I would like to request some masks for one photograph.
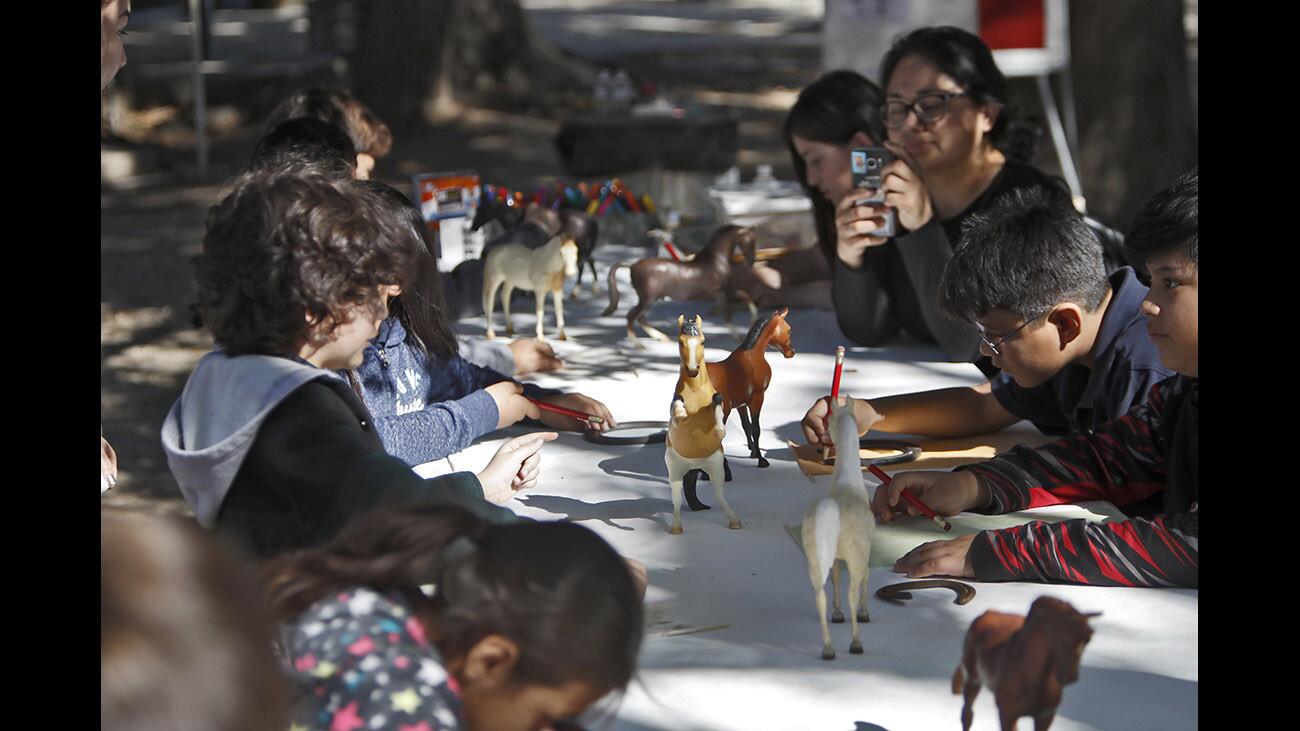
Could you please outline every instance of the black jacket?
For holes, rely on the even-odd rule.
[[[323,378],[304,384],[278,404],[263,423],[222,504],[216,528],[261,558],[322,543],[332,537],[351,517],[382,505],[436,501],[456,505],[496,523],[520,520],[511,511],[487,502],[475,475],[463,472],[423,480],[400,460],[385,453],[368,411],[348,385],[339,379]]]

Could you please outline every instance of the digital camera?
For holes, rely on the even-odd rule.
[[[860,204],[871,204],[880,205],[884,203],[884,193],[880,190],[883,183],[883,170],[887,164],[895,159],[893,154],[885,147],[864,147],[851,149],[852,186],[877,191],[872,197],[861,200]],[[870,235],[881,237],[893,237],[897,234],[896,211],[890,208],[883,214],[883,225]]]

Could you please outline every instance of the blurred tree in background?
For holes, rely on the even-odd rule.
[[[1197,129],[1188,56],[1188,39],[1184,27],[1184,0],[1154,0],[1139,2],[1072,2],[1070,15],[1072,64],[1078,121],[1081,178],[1089,209],[1126,232],[1138,210],[1151,195],[1169,186],[1180,175],[1197,164]]]
[[[459,103],[466,102],[513,110],[543,110],[588,97],[594,73],[584,65],[563,55],[557,48],[533,31],[518,0],[389,0],[357,4],[357,42],[350,62],[355,93],[398,130],[420,121],[436,121],[454,113]]]

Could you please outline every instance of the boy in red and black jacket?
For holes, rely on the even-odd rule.
[[[900,558],[893,569],[910,577],[949,575],[994,581],[1008,580],[1128,586],[1198,587],[1198,396],[1198,176],[1195,168],[1145,204],[1125,244],[1130,259],[1150,273],[1150,290],[1143,304],[1149,334],[1158,349],[1162,363],[1180,374],[1155,384],[1147,401],[1119,419],[1036,448],[1018,447],[991,460],[948,472],[912,472],[898,475],[889,486],[880,486],[872,503],[879,520],[889,522],[898,514],[916,515],[920,512],[898,498],[906,488],[942,515],[967,511],[1000,513],[1048,505],[1102,499],[1118,505],[1130,519],[1105,525],[1076,519],[1053,524],[1035,521],[1021,526],[924,544]]]

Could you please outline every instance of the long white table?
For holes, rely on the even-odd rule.
[[[544,448],[541,484],[508,504],[520,514],[540,519],[577,521],[599,533],[623,554],[646,563],[650,577],[646,597],[647,630],[637,679],[611,711],[618,715],[611,729],[839,729],[852,731],[959,728],[962,699],[949,690],[966,629],[976,616],[990,609],[1024,614],[1037,596],[1055,595],[1083,611],[1101,611],[1076,684],[1067,687],[1053,731],[1092,729],[1192,729],[1198,725],[1198,591],[972,582],[979,594],[966,606],[956,606],[950,591],[921,591],[902,608],[874,599],[876,589],[906,578],[882,567],[871,571],[870,623],[861,627],[865,654],[849,655],[850,625],[830,625],[837,660],[820,660],[820,631],[803,555],[785,532],[826,489],[830,477],[805,478],[784,441],[801,439],[798,423],[809,404],[828,391],[835,345],[844,343],[831,312],[795,310],[790,315],[797,357],[787,360],[769,350],[774,376],[763,413],[762,446],[772,466],[759,470],[749,455],[737,418],[731,418],[724,446],[735,475],[725,494],[745,525],[730,531],[707,482],[700,481],[699,497],[715,509],[693,513],[683,506],[684,535],[668,535],[671,507],[662,445],[602,447],[569,432]],[[677,346],[645,340],[642,352],[624,342],[624,314],[635,298],[623,279],[621,308],[609,318],[597,317],[607,299],[588,295],[565,308],[572,342],[554,344],[570,365],[566,370],[528,379],[542,385],[580,391],[607,403],[618,420],[665,420],[678,370]],[[841,392],[862,397],[980,382],[980,373],[970,364],[944,363],[934,346],[906,345],[882,349],[850,348]],[[709,361],[721,360],[736,344],[708,303],[660,303],[650,310],[651,323],[671,334],[677,313],[704,315]],[[450,459],[454,469],[479,469],[503,439],[527,430],[516,427],[493,435]],[[974,729],[998,729],[993,696],[985,689],[975,706]],[[516,328],[531,335],[532,308],[516,308]],[[482,317],[460,324],[463,332],[482,334]],[[1011,429],[1030,437],[1037,432],[1024,421]],[[632,249],[602,252],[603,265]],[[749,315],[737,314],[737,330],[743,335]]]

